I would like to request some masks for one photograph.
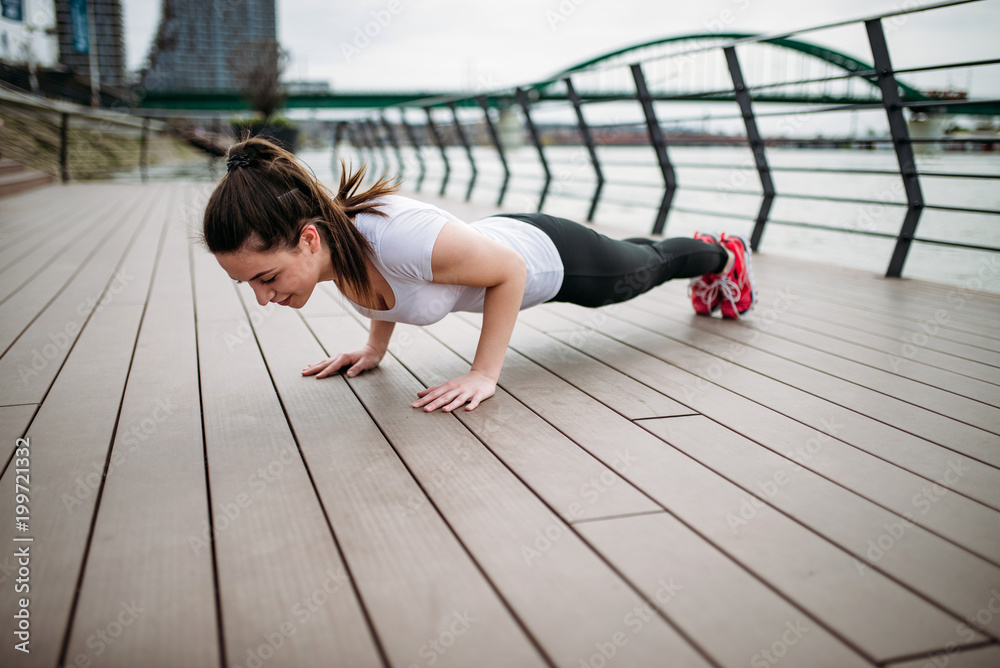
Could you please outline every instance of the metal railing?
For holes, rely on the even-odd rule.
[[[885,276],[900,277],[913,242],[1000,253],[1000,247],[917,236],[918,224],[925,209],[1000,217],[1000,209],[926,203],[920,178],[998,180],[1000,174],[918,170],[914,146],[962,143],[1000,146],[1000,137],[911,137],[904,112],[1000,113],[1000,99],[915,100],[900,94],[909,90],[895,76],[950,69],[996,66],[1000,59],[983,59],[893,70],[883,22],[888,18],[968,4],[980,0],[956,0],[780,34],[742,38],[631,63],[600,63],[529,85],[483,94],[421,100],[391,108],[398,117],[394,125],[382,109],[374,116],[344,123],[336,137],[347,139],[377,171],[401,173],[417,168],[416,188],[419,192],[437,171],[440,194],[444,195],[455,172],[450,147],[460,147],[468,164],[465,200],[488,176],[496,185],[498,207],[514,189],[510,183],[518,171],[532,172],[538,188],[520,189],[537,195],[537,210],[542,210],[551,194],[555,161],[532,114],[556,107],[573,112],[577,146],[584,146],[593,174],[591,194],[559,192],[558,197],[588,199],[586,221],[592,221],[600,202],[617,202],[606,194],[609,185],[659,191],[658,196],[646,198],[655,213],[651,232],[662,235],[671,211],[752,220],[751,246],[758,250],[768,224],[880,237],[895,240]],[[679,184],[676,169],[721,168],[743,169],[744,165],[673,162],[670,149],[685,143],[682,137],[663,132],[669,126],[701,120],[705,117],[660,117],[663,102],[693,99],[690,91],[674,95],[650,90],[646,72],[652,61],[721,51],[732,87],[695,93],[713,104],[737,104],[738,113],[710,117],[715,121],[741,121],[744,137],[699,137],[689,144],[703,146],[748,146],[760,190],[730,188],[726,192],[760,198],[755,214],[678,206],[674,201],[679,191],[714,192],[712,187]],[[831,140],[762,135],[758,120],[792,116],[800,118],[863,110],[882,110],[888,125],[888,136],[855,138],[851,141],[869,147],[892,146],[897,170],[826,166],[771,166],[767,148],[787,146],[813,147],[831,145]],[[770,82],[754,87],[745,80],[738,50],[752,44],[771,44],[789,37],[852,24],[864,26],[871,53],[872,67],[839,75]],[[659,182],[609,178],[608,166],[649,167],[649,163],[633,161],[614,162],[600,157],[601,138],[615,132],[635,132],[636,123],[589,124],[583,109],[626,102],[639,103],[646,135],[641,143],[652,151]],[[895,232],[796,220],[775,219],[770,214],[776,202],[783,199],[904,208],[903,220]],[[777,172],[892,177],[900,178],[904,201],[843,196],[778,193],[772,175]],[[821,82],[862,80],[878,89],[870,103],[817,103],[806,109],[760,113],[754,109],[754,92],[789,90]],[[519,111],[520,131],[535,149],[537,162],[531,165],[511,160],[494,117],[498,108]],[[630,92],[588,96],[573,83],[592,74],[602,75],[615,69],[628,72],[635,89]],[[425,119],[422,125],[411,122],[416,111]],[[485,150],[491,159],[477,161]],[[448,122],[442,123],[443,112],[448,111]],[[407,151],[416,159],[403,158]],[[558,86],[560,95],[550,94]]]
[[[144,182],[150,177],[150,167],[162,163],[191,161],[197,156],[171,135],[165,122],[112,111],[79,106],[71,103],[49,100],[0,87],[0,153],[37,170],[53,175],[63,182],[133,175]],[[197,163],[200,168],[205,161],[199,158]]]

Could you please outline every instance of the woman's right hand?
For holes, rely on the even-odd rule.
[[[323,360],[305,367],[302,372],[303,376],[315,375],[319,379],[336,373],[343,368],[349,366],[345,374],[349,377],[353,377],[366,370],[376,367],[384,355],[384,351],[380,353],[371,344],[366,344],[362,349],[351,352],[338,354],[337,356]]]

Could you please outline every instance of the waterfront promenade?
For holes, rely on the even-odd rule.
[[[50,186],[0,203],[0,428],[5,467],[1,478],[0,663],[5,666],[397,666],[510,667],[697,666],[1000,666],[1000,295],[761,254],[754,261],[761,302],[744,322],[696,317],[678,280],[622,305],[593,310],[551,303],[521,313],[496,396],[471,413],[427,414],[409,407],[418,389],[464,372],[476,348],[479,318],[457,313],[428,328],[400,327],[381,367],[352,379],[301,377],[303,366],[363,342],[366,324],[324,285],[302,311],[257,306],[248,287],[235,285],[193,241],[210,185],[172,181],[147,185],[99,183]],[[467,221],[491,214],[487,207],[450,201],[442,205]],[[984,276],[1000,271],[995,257],[980,266]]]

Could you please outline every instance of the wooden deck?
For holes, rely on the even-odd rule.
[[[6,467],[0,480],[3,552],[0,558],[0,663],[4,666],[240,667],[743,666],[999,666],[1000,618],[1000,295],[924,282],[883,280],[861,272],[759,254],[754,263],[762,299],[749,320],[735,322],[693,316],[680,280],[623,305],[595,310],[550,304],[523,312],[495,396],[472,413],[427,414],[409,407],[418,389],[464,372],[476,347],[478,318],[458,313],[428,328],[401,327],[381,368],[357,377],[303,378],[301,367],[364,341],[364,323],[324,286],[301,312],[257,305],[245,285],[237,288],[207,253],[191,243],[209,187],[203,184],[52,186],[0,202],[0,441]],[[17,469],[29,469],[27,531],[15,526]],[[16,650],[18,624],[28,627],[30,655]],[[488,215],[482,207],[452,204],[460,218]],[[20,437],[30,440],[27,458],[15,453]]]

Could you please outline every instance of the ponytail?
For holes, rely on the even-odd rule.
[[[228,171],[212,193],[205,211],[201,240],[213,254],[235,252],[246,249],[261,252],[296,249],[303,229],[310,224],[315,225],[322,235],[331,255],[332,266],[342,284],[351,288],[362,306],[378,309],[377,296],[368,275],[366,259],[372,253],[370,245],[354,224],[353,218],[360,213],[384,214],[378,208],[377,198],[392,194],[398,189],[384,173],[372,187],[359,193],[359,188],[365,177],[366,167],[350,173],[341,160],[341,177],[337,192],[333,193],[288,151],[264,139],[251,137],[232,145],[227,158]]]

